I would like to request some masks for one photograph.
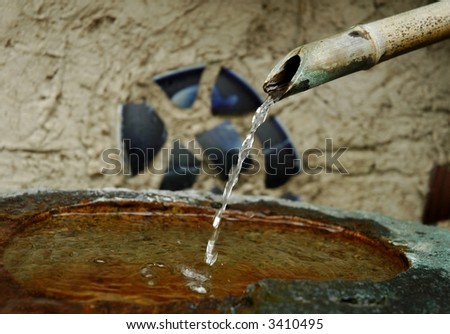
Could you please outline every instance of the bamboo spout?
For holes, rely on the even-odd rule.
[[[274,98],[278,100],[355,72],[368,69],[384,61],[448,38],[450,38],[450,0],[435,3],[370,23],[358,25],[344,32],[328,38],[300,46],[290,52],[279,62],[275,66],[269,74],[263,86],[264,91]]]

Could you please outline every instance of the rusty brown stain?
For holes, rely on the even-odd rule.
[[[364,31],[352,30],[348,35],[352,37],[359,38],[357,37],[363,38],[367,40],[369,40],[369,36],[367,32],[368,31]]]
[[[291,80],[297,71],[300,65],[301,58],[298,54],[291,57],[283,64],[282,69],[271,78],[263,84],[263,90],[268,94],[274,99],[278,99],[285,94],[291,83]]]

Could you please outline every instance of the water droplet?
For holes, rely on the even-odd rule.
[[[192,291],[202,294],[206,294],[207,292],[206,288],[205,287],[201,285],[196,283],[197,282],[190,282],[186,284]]]
[[[155,262],[151,265],[154,266],[161,268],[165,267],[165,264],[161,262]]]
[[[154,271],[153,273],[152,271],[149,267],[145,267],[140,270],[140,274],[145,278],[154,277],[155,275]]]
[[[181,267],[181,274],[189,280],[186,284],[186,286],[190,288],[192,291],[203,294],[207,293],[207,290],[204,285],[205,282],[208,281],[208,276],[202,273],[190,268],[186,267]]]
[[[182,274],[186,277],[192,279],[193,279],[199,282],[204,282],[208,280],[208,277],[205,275],[187,267],[183,267],[181,270]]]

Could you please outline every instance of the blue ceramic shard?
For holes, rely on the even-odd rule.
[[[223,180],[227,180],[232,165],[237,164],[239,151],[241,144],[241,139],[239,134],[232,125],[230,121],[224,121],[212,129],[211,129],[196,135],[196,139],[203,149],[205,157],[211,162],[210,166],[214,172],[218,174]],[[243,168],[244,170],[250,168],[253,164],[253,160],[249,157],[244,161]]]
[[[261,105],[262,101],[258,93],[243,79],[237,74],[228,68],[222,67],[213,87],[211,99],[212,99],[212,111],[213,115],[241,115],[246,113],[253,112]]]
[[[185,148],[178,140],[174,142],[169,162],[169,166],[160,186],[160,189],[176,191],[190,188],[194,185],[197,175],[199,175],[201,170],[201,162],[197,159],[191,151]]]
[[[183,68],[167,72],[154,77],[153,80],[161,87],[168,97],[174,104],[183,109],[190,108],[193,104],[197,96],[198,88],[201,76],[205,68],[204,65],[197,65],[195,66]]]
[[[199,85],[191,85],[179,91],[172,96],[171,101],[178,107],[182,109],[186,109],[191,107],[195,101],[198,91]],[[217,110],[222,108],[233,107],[237,103],[238,99],[236,95],[227,96],[227,97],[222,96],[215,86],[212,91],[212,110]]]
[[[191,85],[179,91],[172,96],[171,100],[178,108],[182,109],[186,109],[191,107],[194,103],[197,96],[198,90],[199,85]]]
[[[218,195],[222,195],[223,193],[223,189],[217,186],[213,186],[209,191],[213,194]]]
[[[297,153],[286,132],[278,121],[276,117],[269,117],[258,129],[256,134],[263,146],[264,161],[266,174],[265,185],[268,188],[275,188],[284,184],[294,175],[300,173],[301,169],[300,161],[297,157]]]
[[[239,99],[237,95],[233,95],[223,96],[222,95],[217,86],[214,86],[212,92],[211,96],[212,108],[213,114],[219,110],[228,110],[235,107],[239,101]]]
[[[164,124],[152,107],[145,103],[136,104],[131,103],[120,106],[119,111],[121,118],[121,134],[120,138],[123,151],[125,165],[124,174],[134,176],[143,172],[148,165],[159,151],[163,145],[167,137],[167,132]]]
[[[280,197],[282,199],[293,201],[301,201],[300,197],[297,195],[291,192],[287,191],[287,192],[282,193]]]

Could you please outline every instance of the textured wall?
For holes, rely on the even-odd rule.
[[[328,36],[358,23],[370,21],[423,5],[427,1],[407,0],[393,3],[381,0],[365,1],[209,1],[60,1],[52,0],[30,1],[1,1],[0,42],[0,132],[0,183],[2,192],[30,188],[73,188],[127,187],[137,189],[159,187],[160,176],[148,174],[129,179],[122,175],[106,176],[99,172],[105,165],[100,156],[104,149],[116,146],[117,105],[126,102],[148,99],[169,127],[169,139],[192,140],[194,133],[218,123],[208,114],[210,86],[221,65],[234,69],[259,89],[272,66],[288,51],[300,44]],[[325,138],[333,138],[335,146],[350,147],[340,160],[349,171],[349,175],[327,174],[295,176],[286,186],[271,193],[277,195],[289,189],[305,201],[348,209],[376,211],[400,218],[419,220],[427,190],[428,175],[434,164],[450,163],[450,69],[449,62],[450,42],[446,41],[387,62],[367,71],[344,78],[282,101],[273,108],[292,136],[295,146],[301,151],[308,148],[324,148]],[[165,71],[194,64],[206,64],[199,98],[191,111],[180,111],[172,106],[150,78]],[[249,194],[271,194],[263,186],[263,176],[243,176],[236,191]],[[203,174],[195,188],[206,189],[222,183],[218,180]],[[243,132],[249,127],[249,116],[232,122]]]

